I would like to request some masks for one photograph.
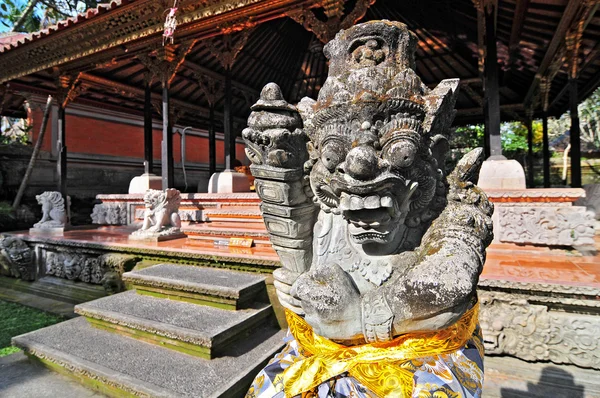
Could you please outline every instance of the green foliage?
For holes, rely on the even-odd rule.
[[[60,21],[76,15],[76,14],[97,6],[102,1],[94,0],[29,0],[25,2],[16,0],[3,0],[0,4],[0,22],[4,28],[18,32],[33,32],[43,29]],[[26,18],[21,19],[24,13]]]
[[[29,144],[29,134],[32,129],[32,125],[28,125],[27,120],[23,119],[2,118],[3,124],[1,125],[6,126],[1,132],[0,137],[0,144],[4,145],[19,144],[24,145]],[[24,126],[19,126],[21,119]]]
[[[12,29],[13,27],[18,21],[25,10],[28,4],[13,0],[3,0],[0,6],[0,22],[5,28]],[[34,32],[41,29],[41,17],[35,13],[31,13],[20,26],[15,29],[16,31],[29,32]]]
[[[66,320],[59,316],[14,303],[2,301],[0,299],[0,357],[16,352],[19,350],[11,346],[11,338],[32,331]]]

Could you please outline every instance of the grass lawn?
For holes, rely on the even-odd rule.
[[[11,338],[15,336],[39,329],[65,320],[63,317],[25,306],[18,304],[0,300],[0,358],[20,350],[11,346]]]

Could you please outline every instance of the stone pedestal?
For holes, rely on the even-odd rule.
[[[162,189],[162,178],[153,174],[146,174],[146,173],[139,176],[134,177],[131,181],[129,187],[128,194],[141,193],[145,193],[149,189],[154,189],[158,190]]]
[[[219,172],[212,175],[208,185],[208,193],[225,193],[246,192],[250,192],[250,186],[248,178],[245,174],[236,172],[231,170],[224,170],[223,172]]]
[[[526,189],[526,177],[522,166],[515,160],[509,160],[500,156],[497,159],[491,158],[483,162],[479,176],[479,179],[477,185],[484,190],[491,189]]]
[[[577,188],[551,188],[547,189],[486,189],[485,191],[495,208],[492,219],[494,224],[494,242],[541,245],[546,246],[572,246],[593,245],[593,241],[595,225],[593,212],[589,211],[583,206],[576,206],[572,203],[585,196],[585,190]]]
[[[40,228],[30,228],[29,230],[29,234],[31,235],[42,236],[49,236],[47,235],[54,236],[59,235],[59,236],[64,234],[65,230],[68,230],[68,226],[64,226],[62,227]]]

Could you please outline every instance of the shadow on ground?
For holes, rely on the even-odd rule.
[[[553,366],[547,366],[542,369],[543,370],[537,383],[528,382],[526,391],[508,388],[501,388],[500,392],[501,398],[543,397],[580,398],[584,398],[585,387],[575,384],[574,376],[569,372],[563,369]]]

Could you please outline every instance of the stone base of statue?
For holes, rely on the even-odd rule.
[[[129,240],[137,240],[152,241],[156,242],[161,241],[182,238],[186,236],[181,230],[181,221],[178,210],[181,200],[181,195],[179,191],[175,189],[170,188],[164,191],[160,190],[149,190],[145,192],[144,199],[145,210],[143,223],[140,229],[135,231],[129,235]]]
[[[68,211],[67,209],[70,203],[70,198],[67,196],[67,205],[65,205],[65,201],[61,193],[57,191],[48,191],[36,196],[36,200],[42,207],[42,216],[41,220],[33,225],[29,232],[32,235],[62,235],[67,228],[68,230]]]
[[[214,173],[209,180],[208,189],[208,193],[227,193],[246,192],[250,192],[250,184],[248,178],[245,174],[233,171],[228,169],[222,172]]]
[[[151,173],[144,173],[143,175],[137,176],[132,179],[130,183],[128,192],[129,194],[140,193],[145,193],[149,189],[153,189],[158,190],[162,189],[162,178]]]
[[[29,230],[29,234],[31,235],[42,236],[57,236],[63,235],[65,231],[69,230],[69,225],[64,225],[66,226],[56,227],[35,228],[30,228]]]
[[[492,157],[483,162],[480,173],[477,185],[484,190],[489,189],[525,189],[526,185],[526,179],[523,167],[521,165],[518,161],[506,159],[502,156]]]

